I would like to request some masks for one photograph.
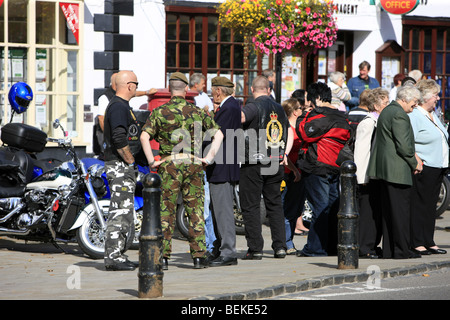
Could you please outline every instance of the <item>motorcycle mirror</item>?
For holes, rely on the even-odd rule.
[[[60,127],[63,133],[63,136],[66,137],[66,133],[64,129],[59,120],[60,119],[55,119],[53,123],[53,128],[56,129],[59,127],[59,129]]]
[[[56,129],[60,126],[60,124],[59,119],[55,119],[53,123],[53,128]]]

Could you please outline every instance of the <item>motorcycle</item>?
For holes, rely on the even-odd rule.
[[[100,223],[94,202],[87,204],[80,212],[74,224],[70,229],[76,229],[77,242],[84,252],[92,258],[97,259],[103,258],[104,252],[104,231]],[[89,174],[91,178],[93,187],[98,199],[98,203],[102,210],[105,217],[108,215],[110,203],[110,191],[108,181],[105,173],[104,162],[98,159],[92,158],[85,158],[81,160],[88,169]],[[139,245],[139,237],[143,215],[143,193],[142,195],[143,186],[142,182],[145,175],[151,171],[146,167],[138,166],[138,173],[136,181],[136,190],[134,200],[135,215],[134,217],[135,223],[134,236],[132,242],[128,249],[138,249]],[[90,194],[86,194],[87,199]]]
[[[53,142],[66,151],[71,160],[63,163],[59,166],[30,179],[31,172],[34,168],[19,161],[4,161],[0,167],[2,171],[0,185],[0,235],[26,240],[49,242],[60,248],[57,242],[71,242],[75,238],[84,252],[89,255],[92,253],[81,244],[86,241],[85,236],[75,224],[80,211],[86,206],[86,201],[90,201],[88,205],[94,208],[95,215],[101,230],[105,230],[106,224],[107,211],[99,202],[93,186],[91,176],[84,164],[78,157],[73,146],[70,138],[57,139],[48,137],[45,133],[33,127],[20,124],[9,123],[2,128],[2,141],[8,145],[18,148],[22,147],[26,151],[38,151],[42,148],[33,149],[37,142],[43,148],[47,142]],[[55,129],[59,127],[64,130],[57,119],[53,125]],[[89,194],[89,200],[85,198],[85,193]]]
[[[449,207],[450,205],[450,171],[444,175],[444,177],[443,182],[442,182],[438,199],[436,211],[436,218],[440,217]]]

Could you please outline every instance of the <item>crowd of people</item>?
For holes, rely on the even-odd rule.
[[[143,128],[138,125],[128,102],[136,93],[138,83],[135,73],[120,71],[115,78],[116,93],[109,103],[104,116],[105,138],[104,158],[112,192],[111,209],[112,218],[108,219],[105,246],[105,264],[108,270],[132,270],[137,267],[124,254],[130,234],[130,196],[134,191],[134,156],[140,144],[150,167],[157,169],[162,180],[161,217],[163,236],[163,269],[169,269],[178,193],[182,194],[189,221],[189,246],[195,268],[237,265],[234,202],[238,200],[242,211],[248,250],[241,259],[260,260],[263,256],[264,239],[262,235],[261,198],[268,218],[274,258],[281,259],[288,255],[302,257],[335,255],[337,250],[337,214],[339,207],[340,164],[349,159],[355,162],[359,219],[359,254],[361,258],[415,258],[429,254],[446,254],[433,241],[436,205],[442,180],[449,164],[448,132],[435,111],[441,87],[432,79],[413,78],[414,74],[395,76],[394,94],[381,88],[376,80],[368,76],[370,64],[364,61],[360,66],[360,75],[345,82],[345,75],[339,72],[331,73],[328,84],[321,82],[309,84],[305,90],[296,90],[291,97],[280,104],[273,98],[274,79],[269,78],[273,73],[267,71],[254,79],[251,85],[252,96],[243,107],[234,96],[234,83],[225,77],[217,76],[211,80],[212,99],[204,93],[205,79],[202,74],[192,74],[189,81],[183,73],[175,72],[169,78],[170,101],[152,111]],[[297,235],[308,236],[303,249],[296,249],[293,239]],[[199,95],[194,104],[185,100],[189,89],[198,91]],[[302,215],[306,203],[313,213],[309,223],[303,222]],[[158,141],[160,158],[155,158],[149,140]],[[239,199],[235,198],[234,188],[239,184]]]

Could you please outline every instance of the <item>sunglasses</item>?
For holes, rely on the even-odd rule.
[[[128,84],[132,83],[136,85],[136,88],[138,88],[138,84],[140,84],[138,82],[130,81],[126,83]]]

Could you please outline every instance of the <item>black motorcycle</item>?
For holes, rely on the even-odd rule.
[[[66,138],[60,139],[50,138],[42,131],[34,127],[18,123],[9,123],[2,128],[1,139],[8,147],[0,151],[1,155],[10,155],[13,147],[16,151],[10,159],[6,156],[0,157],[0,234],[20,239],[52,243],[58,247],[57,242],[82,241],[83,233],[79,233],[77,238],[78,228],[74,228],[74,224],[81,210],[88,205],[93,206],[97,220],[102,229],[106,228],[106,214],[98,202],[92,183],[92,179],[85,166],[78,157],[70,139]],[[27,152],[42,152],[47,141],[56,143],[62,148],[66,150],[70,160],[51,170],[33,178],[34,165]],[[93,253],[84,246],[79,245],[88,256]],[[55,129],[59,127],[64,131],[57,119],[54,123]]]

